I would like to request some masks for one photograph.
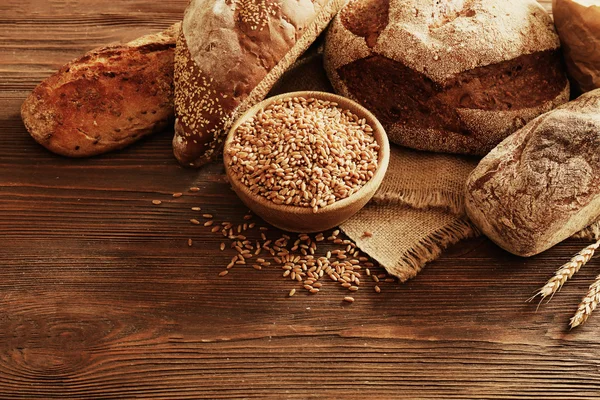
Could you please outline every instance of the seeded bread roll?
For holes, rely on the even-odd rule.
[[[25,126],[34,139],[49,150],[61,155],[73,157],[87,157],[122,148],[149,134],[162,130],[173,120],[173,72],[175,40],[180,24],[176,24],[162,33],[144,36],[124,45],[115,45],[93,50],[81,57],[67,64],[36,87],[22,105],[21,114]]]
[[[182,165],[198,167],[214,159],[220,151],[228,129],[234,120],[250,107],[263,99],[275,82],[312,43],[342,6],[343,0],[192,0],[186,11],[177,42],[175,61],[175,106],[176,118],[173,148],[175,156]]]
[[[335,18],[327,34],[325,50],[325,68],[336,91],[361,103],[375,113],[386,129],[391,141],[411,148],[441,152],[472,154],[485,154],[504,138],[537,116],[567,101],[569,97],[569,87],[559,53],[559,40],[549,16],[535,0],[454,0],[438,1],[416,0],[351,0]]]
[[[467,179],[465,204],[468,215],[481,231],[501,247],[514,254],[522,256],[531,256],[542,252],[585,228],[600,217],[600,88],[584,95],[579,98],[537,118],[505,140],[484,158]]]

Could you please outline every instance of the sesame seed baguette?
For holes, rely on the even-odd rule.
[[[92,50],[81,57],[68,63],[37,86],[23,104],[21,110],[22,119],[31,136],[39,143],[54,153],[71,157],[89,157],[122,148],[149,134],[162,130],[173,120],[173,72],[175,39],[181,23],[176,23],[164,32],[144,36],[126,44],[112,45]]]
[[[235,1],[215,0],[192,0],[186,11],[181,30],[178,36],[175,58],[175,109],[176,117],[173,150],[178,161],[185,166],[199,167],[213,160],[220,152],[228,129],[243,112],[264,98],[270,89],[281,76],[321,33],[343,4],[345,0],[316,0],[312,2],[300,2],[296,0],[239,0]]]

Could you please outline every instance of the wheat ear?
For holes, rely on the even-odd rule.
[[[596,279],[590,286],[588,291],[586,295],[582,300],[578,307],[577,311],[570,321],[571,329],[576,327],[586,322],[586,321],[597,306],[600,301],[600,274]]]
[[[595,252],[600,246],[600,239],[599,241],[583,249],[568,262],[563,265],[557,270],[555,274],[531,299],[539,295],[542,300],[549,296],[553,295],[560,290],[564,283],[580,270],[580,268],[588,262],[593,256]]]

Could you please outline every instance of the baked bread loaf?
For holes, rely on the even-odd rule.
[[[521,256],[531,256],[542,252],[585,228],[600,217],[600,89],[586,93],[577,99],[535,119],[523,128],[510,136],[484,158],[471,174],[466,183],[466,210],[469,217],[490,239],[509,252]]]
[[[554,22],[560,38],[565,61],[569,75],[573,80],[578,91],[583,93],[600,87],[600,0],[553,0],[553,12]]]
[[[537,116],[569,100],[569,87],[559,53],[559,40],[549,16],[535,0],[453,0],[437,1],[415,0],[351,0],[333,21],[326,37],[325,68],[336,91],[361,103],[375,114],[385,127],[392,142],[412,148],[432,151],[484,155],[504,138]]]
[[[175,106],[176,118],[173,148],[175,156],[182,165],[198,167],[214,159],[220,152],[226,134],[233,121],[247,109],[263,99],[277,80],[311,44],[339,10],[345,0],[192,0],[185,13],[181,31],[178,36],[175,60]]]
[[[76,157],[87,157],[122,148],[138,140],[144,136],[163,129],[173,120],[174,111],[173,100],[173,75],[175,40],[181,24],[177,23],[162,33],[144,36],[124,45],[114,45],[93,50],[66,65],[35,88],[22,105],[21,116],[28,131],[36,141],[51,151],[65,156]]]

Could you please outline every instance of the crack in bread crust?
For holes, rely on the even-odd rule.
[[[560,43],[548,14],[533,0],[449,0],[445,1],[391,0],[384,2],[369,0],[350,0],[334,20],[326,37],[324,62],[327,74],[336,92],[359,101],[377,115],[394,143],[421,150],[481,155],[485,154],[504,138],[539,115],[569,100],[570,88],[559,52]]]
[[[437,84],[424,75],[397,62],[376,54],[356,61],[338,69],[337,73],[353,97],[373,111],[393,137],[399,129],[404,133],[411,130],[437,130],[449,140],[460,143],[466,152],[474,152],[485,143],[485,138],[480,138],[463,122],[459,109],[468,109],[491,111],[516,111],[537,106],[541,103],[551,101],[561,94],[567,84],[566,78],[561,72],[561,63],[558,51],[547,51],[522,56],[504,63],[482,67],[462,73],[447,82],[445,86]],[[416,147],[425,143],[417,138],[417,143],[410,142],[403,133],[400,144]],[[525,124],[526,120],[518,116],[517,128]],[[466,136],[463,141],[458,136]]]

